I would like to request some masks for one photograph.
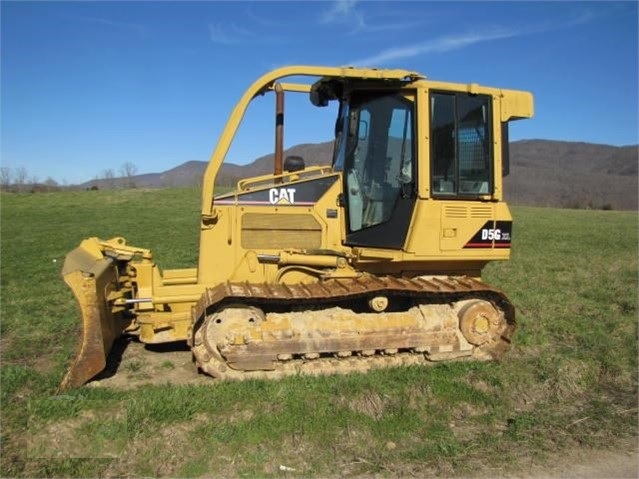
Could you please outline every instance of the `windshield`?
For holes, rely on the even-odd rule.
[[[333,163],[333,169],[336,171],[342,171],[344,167],[344,161],[346,154],[346,146],[348,135],[348,128],[349,106],[346,101],[341,101],[340,104],[339,111],[335,126],[335,145]]]

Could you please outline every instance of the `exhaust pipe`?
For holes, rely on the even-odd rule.
[[[284,118],[284,92],[280,83],[276,83],[274,88],[276,95],[276,105],[275,128],[275,141],[274,164],[274,174],[275,176],[283,174],[283,140]]]

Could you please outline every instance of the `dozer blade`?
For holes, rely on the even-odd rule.
[[[82,318],[82,325],[76,354],[58,389],[60,391],[81,386],[103,370],[106,365],[106,360],[114,342],[122,333],[127,324],[121,311],[114,312],[113,301],[119,288],[118,278],[117,261],[103,255],[98,240],[93,238],[83,241],[80,246],[67,255],[62,273],[64,280],[73,292],[78,303]]]

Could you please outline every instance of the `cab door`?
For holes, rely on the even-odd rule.
[[[351,100],[349,112],[349,146],[344,159],[344,195],[346,211],[346,245],[359,246],[400,249],[404,247],[416,200],[415,135],[415,94],[393,92],[360,94]]]

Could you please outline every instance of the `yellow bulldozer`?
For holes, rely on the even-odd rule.
[[[81,386],[103,370],[114,341],[123,334],[137,335],[143,344],[187,341],[198,369],[218,379],[269,378],[292,374],[326,374],[464,358],[495,359],[509,349],[515,326],[515,311],[505,294],[481,281],[481,271],[489,261],[509,259],[513,220],[503,197],[503,177],[509,173],[508,122],[533,116],[533,96],[528,92],[430,80],[414,71],[341,67],[289,66],[264,74],[249,87],[232,111],[203,177],[198,267],[162,271],[148,249],[128,245],[123,238],[88,238],[67,255],[62,274],[77,299],[82,317],[82,335],[76,355],[61,384],[61,389]],[[231,192],[214,195],[215,180],[251,100],[266,94],[275,95],[273,174],[240,180]],[[300,156],[283,157],[284,94],[306,94],[315,107],[336,106],[333,153],[323,166],[307,166]]]

